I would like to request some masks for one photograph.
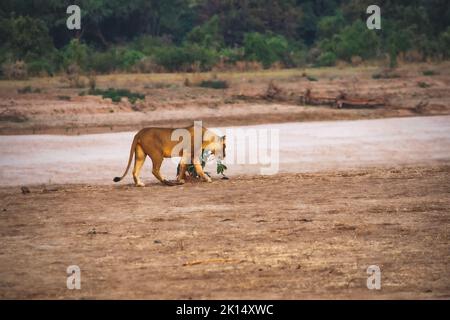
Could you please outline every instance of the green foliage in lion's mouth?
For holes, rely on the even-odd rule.
[[[217,162],[217,174],[219,174],[224,175],[224,171],[227,170],[227,166],[223,164],[219,159]]]
[[[220,175],[225,176],[224,172],[227,170],[227,165],[223,164],[221,160],[217,159],[217,165],[216,170],[217,174],[222,174]],[[205,151],[201,157],[200,158],[202,168],[204,168],[211,154],[209,151]],[[193,177],[198,177],[198,175],[193,164],[188,164],[186,169],[189,174]],[[208,171],[204,173],[209,176],[209,175]]]

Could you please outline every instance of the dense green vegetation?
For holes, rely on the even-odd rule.
[[[63,72],[72,65],[76,65],[81,71],[99,73],[122,72],[204,71],[213,69],[242,68],[268,68],[272,66],[293,67],[306,65],[331,66],[339,60],[354,62],[370,59],[390,57],[391,66],[395,66],[399,54],[406,60],[447,59],[450,55],[450,6],[447,0],[423,0],[399,1],[381,0],[376,3],[381,7],[382,30],[367,30],[365,22],[367,18],[366,9],[373,2],[364,0],[132,0],[84,0],[78,1],[56,0],[2,0],[0,11],[0,52],[1,76],[9,78],[23,78],[29,75],[53,74]],[[73,3],[80,5],[82,11],[81,30],[67,30],[66,25],[66,8]]]
[[[88,94],[102,96],[103,99],[109,98],[114,102],[120,102],[123,97],[125,97],[133,104],[138,100],[143,100],[145,99],[145,95],[138,93],[132,92],[127,89],[119,89],[109,88],[105,90],[93,88],[91,88],[88,92]],[[83,92],[79,95],[84,95],[85,93]]]

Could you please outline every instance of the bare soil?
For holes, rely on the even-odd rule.
[[[206,299],[301,299],[320,298],[380,299],[385,298],[418,299],[450,299],[450,158],[448,117],[418,117],[450,114],[450,63],[402,65],[394,71],[395,77],[376,79],[372,76],[381,71],[377,66],[194,74],[116,74],[96,77],[97,88],[125,88],[145,94],[145,100],[132,104],[126,100],[116,103],[96,96],[82,95],[88,88],[72,88],[60,77],[31,79],[26,81],[0,81],[0,225],[0,299],[97,299],[101,298]],[[145,126],[182,126],[201,119],[208,128],[286,122],[370,119],[384,120],[282,125],[280,174],[265,177],[247,166],[230,166],[230,180],[213,179],[213,184],[189,182],[181,186],[167,187],[156,182],[144,167],[145,188],[137,188],[127,183],[114,184],[109,180],[124,169],[132,133]],[[303,106],[299,98],[308,88],[317,96],[335,96],[343,92],[354,98],[384,98],[388,103],[381,108],[339,109],[328,106]],[[381,267],[382,290],[369,290],[366,285],[367,269],[371,264]],[[185,85],[187,79],[194,84],[205,79],[224,79],[231,85],[228,89],[218,90]],[[77,264],[81,269],[81,290],[68,290],[66,268]],[[266,97],[265,93],[271,80],[282,91],[274,97]],[[81,137],[25,135],[42,133],[76,135]],[[81,134],[131,131],[104,135]],[[29,85],[33,93],[20,93]],[[435,72],[430,77],[423,74],[428,70]],[[384,119],[415,116],[408,119]]]
[[[442,165],[378,168],[303,174],[283,174],[272,176],[237,176],[230,180],[215,180],[211,183],[188,183],[182,186],[169,187],[153,183],[144,188],[136,188],[130,185],[57,185],[29,188],[30,193],[22,194],[20,187],[0,188],[0,298],[156,298],[206,299],[259,298],[263,299],[352,298],[374,299],[385,298],[450,298],[450,215],[450,163]],[[382,290],[368,290],[366,286],[368,265],[379,265],[382,273]],[[67,290],[66,285],[66,267],[77,264],[81,269],[81,290]]]
[[[392,72],[393,78],[373,79],[374,74],[382,73],[382,68],[373,66],[359,67],[307,69],[273,70],[253,72],[228,72],[196,74],[115,74],[96,77],[96,88],[125,88],[145,95],[145,100],[132,104],[125,99],[118,103],[97,96],[79,95],[87,92],[88,88],[71,88],[63,76],[51,78],[37,78],[24,81],[0,81],[0,134],[27,134],[42,133],[75,134],[126,131],[135,130],[145,126],[179,126],[189,124],[194,120],[202,120],[208,126],[229,126],[284,122],[366,119],[426,115],[441,115],[450,114],[450,62],[438,64],[410,64],[402,66]],[[303,106],[299,98],[308,88],[314,95],[334,97],[342,93],[355,98],[384,98],[388,102],[383,108],[339,109],[328,106]],[[230,86],[226,89],[212,89],[185,85],[186,79],[193,84],[212,78],[227,80]],[[271,80],[281,90],[280,94],[270,99],[264,97]],[[33,92],[24,94],[18,91],[30,85]],[[434,76],[424,76],[423,71],[433,70]],[[318,81],[310,81],[314,77]]]

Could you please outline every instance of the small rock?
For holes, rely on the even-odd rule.
[[[56,187],[44,187],[42,191],[43,193],[54,192],[58,191],[58,188]]]
[[[23,187],[22,185],[21,190],[23,194],[27,194],[31,192],[30,191],[28,187],[24,186]]]

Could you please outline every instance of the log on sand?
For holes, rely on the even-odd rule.
[[[299,98],[303,104],[310,105],[327,105],[334,106],[338,108],[371,108],[384,106],[387,103],[382,99],[375,99],[353,98],[347,97],[346,93],[340,93],[337,97],[332,97],[312,95],[311,90],[307,89],[305,94]]]

